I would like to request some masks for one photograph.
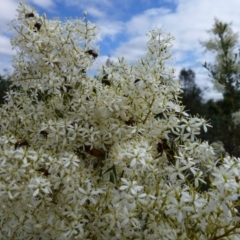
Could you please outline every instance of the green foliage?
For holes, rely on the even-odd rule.
[[[203,139],[208,140],[211,144],[212,142],[221,141],[224,145],[224,147],[229,154],[232,155],[239,157],[240,155],[240,148],[239,150],[240,142],[240,134],[238,130],[239,126],[234,125],[234,124],[231,117],[231,108],[228,106],[231,106],[228,101],[229,100],[224,98],[224,99],[216,101],[211,100],[207,101],[204,105],[205,115],[208,119],[210,119],[211,124],[214,126],[212,129],[208,129],[208,133],[202,133],[201,136]]]
[[[216,88],[223,93],[223,99],[215,103],[215,107],[213,102],[207,102],[206,105],[207,115],[211,117],[211,121],[215,128],[209,131],[210,137],[213,141],[217,138],[224,143],[224,147],[230,155],[240,156],[240,152],[239,148],[240,144],[240,135],[237,126],[233,123],[232,114],[240,108],[240,99],[239,82],[240,76],[239,57],[239,53],[235,53],[238,41],[238,37],[237,33],[234,33],[229,23],[224,23],[216,19],[215,20],[213,28],[209,31],[210,37],[208,41],[202,43],[206,50],[213,52],[215,58],[213,63],[205,63],[203,66],[208,70]]]
[[[195,73],[191,69],[187,70],[183,69],[180,73],[179,78],[183,86],[182,102],[187,112],[192,115],[197,115],[204,116],[207,121],[208,119],[213,128],[208,128],[208,132],[201,131],[200,138],[203,140],[209,141],[209,144],[220,140],[224,145],[224,147],[229,154],[236,156],[240,156],[240,134],[238,130],[238,126],[234,126],[231,116],[232,111],[231,104],[231,98],[228,93],[224,94],[224,98],[221,100],[215,101],[211,99],[206,102],[203,101],[203,91],[196,85],[195,80]],[[240,92],[236,90],[236,98],[240,103]]]
[[[216,19],[213,28],[209,31],[210,37],[209,41],[201,42],[206,51],[210,51],[214,53],[215,58],[213,63],[207,63],[205,62],[203,66],[208,70],[213,81],[217,89],[223,92],[224,96],[224,101],[228,106],[228,111],[232,113],[238,110],[240,107],[238,92],[240,84],[239,80],[240,75],[239,58],[239,53],[235,53],[238,41],[238,37],[237,33],[234,33],[230,25],[232,24],[224,23]]]
[[[207,69],[216,89],[223,93],[223,99],[216,101],[211,99],[204,103],[202,96],[202,91],[195,83],[195,74],[191,69],[187,70],[183,69],[180,73],[179,79],[183,86],[183,94],[182,101],[189,113],[192,115],[198,114],[205,117],[205,119],[209,120],[213,128],[209,128],[207,133],[201,132],[201,138],[212,143],[220,140],[224,145],[224,147],[229,154],[240,157],[240,134],[238,130],[238,125],[234,124],[232,117],[232,114],[240,109],[240,94],[239,83],[240,76],[239,57],[239,53],[235,53],[238,41],[238,37],[236,33],[234,33],[230,25],[232,24],[224,23],[216,19],[212,28],[212,29],[208,31],[210,38],[206,41],[201,43],[207,52],[214,54],[214,61],[210,63],[205,62],[203,66]]]
[[[200,115],[204,115],[204,113],[202,110],[202,102],[203,98],[202,96],[203,94],[201,89],[196,85],[195,80],[195,72],[190,69],[187,70],[183,69],[182,69],[179,76],[179,79],[183,87],[182,102],[189,114],[194,115],[198,114]]]
[[[4,96],[6,95],[6,91],[7,91],[11,83],[10,79],[5,77],[2,75],[0,75],[0,104],[3,104],[4,102]]]

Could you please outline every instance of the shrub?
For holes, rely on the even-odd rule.
[[[117,63],[108,67],[104,67],[100,73],[108,84],[88,76],[86,72],[100,53],[94,43],[98,28],[85,19],[64,22],[47,20],[46,15],[40,16],[35,10],[21,3],[18,10],[18,18],[12,26],[16,33],[12,40],[12,45],[19,49],[13,64],[15,71],[11,78],[16,88],[8,90],[5,104],[0,107],[1,122],[0,147],[0,226],[0,239],[208,239],[239,238],[239,220],[237,208],[237,200],[239,196],[239,178],[240,160],[228,157],[220,159],[222,164],[217,164],[212,147],[206,142],[200,142],[196,137],[202,127],[206,130],[208,125],[204,119],[188,116],[180,104],[179,95],[182,91],[177,82],[173,81],[173,70],[167,67],[167,61],[171,56],[170,49],[172,37],[158,29],[149,33],[148,50],[145,57],[132,66],[122,59]]]

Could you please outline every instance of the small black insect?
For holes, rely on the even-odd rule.
[[[108,79],[108,74],[107,74],[103,76],[102,80],[102,84],[109,86],[111,85],[109,80]]]
[[[142,80],[139,79],[136,79],[134,82],[135,85],[137,83]]]
[[[42,172],[41,173],[42,175],[47,176],[50,174],[46,168],[41,168],[36,171]]]
[[[133,126],[137,123],[132,119],[128,119],[130,120],[125,121],[126,125],[131,126]]]
[[[40,134],[44,136],[45,137],[49,136],[48,135],[48,132],[44,130],[43,130],[39,132],[41,133]]]
[[[34,17],[34,14],[32,13],[27,13],[29,14],[25,14],[25,18],[29,18]]]
[[[86,52],[94,57],[92,58],[97,58],[98,57],[98,53],[94,50],[89,50]]]
[[[92,149],[90,146],[86,145],[84,145],[85,152],[95,157],[99,157],[101,158],[105,156],[105,155],[104,151],[101,150],[93,147]]]
[[[15,144],[15,150],[20,147],[25,146],[29,146],[28,142],[24,139],[19,139]]]
[[[172,140],[162,139],[161,138],[161,142],[158,142],[157,145],[157,149],[158,153],[159,153],[157,157],[161,157],[163,154],[164,151],[165,153],[169,164],[173,164],[175,161],[175,156],[177,153],[177,149],[173,141]]]
[[[35,22],[34,28],[38,31],[39,31],[42,25],[41,23],[37,22],[36,24]],[[36,32],[36,31],[35,30],[35,32]]]

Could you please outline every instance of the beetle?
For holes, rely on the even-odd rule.
[[[29,146],[28,142],[24,139],[19,139],[15,144],[15,150],[20,147],[25,146],[29,147],[27,146]]]
[[[44,167],[41,168],[36,171],[38,171],[42,173],[42,175],[47,176],[50,174],[48,170],[49,169],[44,168]]]
[[[157,154],[157,158],[162,156],[163,154],[164,151],[168,160],[169,164],[175,162],[175,155],[177,154],[175,154],[177,150],[175,144],[173,140],[168,140],[165,138],[160,140],[162,141],[160,142],[158,142],[157,145],[157,150],[159,154],[158,156]]]
[[[34,29],[35,29],[37,30],[33,32],[35,32],[39,31],[42,25],[41,23],[37,22],[36,24],[35,22]]]
[[[94,59],[98,57],[98,53],[94,50],[90,49],[92,50],[88,50],[87,53],[93,56]]]
[[[25,13],[25,18],[29,18],[34,17],[34,14],[32,13],[27,13],[26,15]]]

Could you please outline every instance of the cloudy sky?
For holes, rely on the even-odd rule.
[[[109,54],[113,60],[123,56],[131,63],[143,56],[146,48],[146,33],[151,30],[157,27],[163,28],[166,32],[170,32],[175,38],[172,49],[173,53],[173,63],[176,69],[177,77],[181,68],[192,68],[196,73],[196,80],[198,85],[202,88],[209,87],[205,94],[206,98],[219,98],[221,95],[212,90],[211,80],[209,79],[207,71],[203,69],[202,65],[207,59],[211,59],[211,56],[204,53],[199,41],[208,40],[208,35],[206,31],[212,27],[215,17],[224,22],[233,22],[232,27],[235,32],[238,32],[240,27],[240,0],[139,0],[26,0],[25,2],[37,9],[40,14],[46,13],[48,18],[60,17],[60,19],[69,18],[82,17],[85,10],[88,14],[88,19],[100,26],[99,46],[101,52],[95,67],[105,63]],[[11,69],[11,57],[14,53],[10,44],[10,38],[13,33],[8,30],[10,21],[16,17],[16,9],[20,1],[16,0],[1,0],[0,7],[0,74],[4,68]]]

